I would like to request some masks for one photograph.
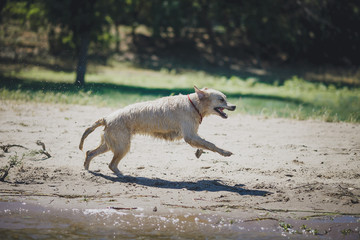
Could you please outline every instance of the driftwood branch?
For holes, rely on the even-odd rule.
[[[38,140],[37,140],[36,144],[42,147],[42,150],[39,151],[40,153],[46,155],[49,159],[51,156],[47,150],[46,149],[45,145],[42,141]]]
[[[135,210],[138,208],[136,207],[130,207],[132,208],[128,207],[109,207],[110,209],[119,210]]]
[[[5,179],[8,175],[11,168],[12,168],[22,162],[21,161],[21,160],[19,161],[16,156],[16,158],[13,159],[8,162],[8,163],[9,164],[4,167],[0,169],[0,172],[3,172],[3,174],[0,178],[0,181],[5,181]]]
[[[4,182],[6,177],[8,176],[9,172],[12,167],[13,166],[6,166],[5,168],[1,169],[0,168],[0,172],[3,172],[3,174],[0,178],[0,181]]]
[[[8,153],[10,148],[14,147],[18,147],[26,149],[29,149],[21,145],[15,144],[8,144],[6,145],[1,145],[0,148],[6,153]]]

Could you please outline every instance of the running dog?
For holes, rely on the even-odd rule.
[[[215,114],[225,119],[229,117],[224,111],[224,109],[234,111],[237,106],[228,103],[224,94],[214,89],[203,88],[201,90],[194,86],[195,92],[188,95],[181,95],[165,97],[156,100],[133,104],[118,110],[106,117],[102,118],[97,121],[83,133],[78,149],[82,150],[85,138],[99,126],[104,126],[103,132],[100,145],[94,150],[87,151],[84,164],[85,169],[88,170],[91,160],[95,157],[110,150],[114,153],[113,157],[109,167],[116,175],[122,175],[118,167],[120,160],[126,155],[130,148],[131,139],[132,135],[137,134],[149,135],[155,137],[171,141],[183,139],[189,144],[198,149],[195,156],[200,157],[203,149],[219,153],[223,156],[232,156],[231,152],[220,148],[200,137],[197,133],[203,118],[210,115]]]

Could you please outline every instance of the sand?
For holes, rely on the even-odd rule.
[[[197,160],[194,149],[183,141],[167,142],[144,136],[134,136],[130,152],[120,163],[119,167],[126,177],[119,178],[107,167],[112,157],[111,152],[99,156],[92,161],[89,172],[83,169],[84,153],[78,149],[79,140],[84,130],[101,117],[110,113],[116,109],[88,106],[64,105],[6,102],[2,101],[0,107],[0,145],[4,147],[0,152],[0,167],[4,167],[11,160],[17,160],[17,164],[9,170],[7,178],[0,185],[0,197],[2,201],[18,201],[39,204],[44,207],[90,209],[113,208],[125,210],[139,209],[148,214],[160,214],[168,212],[190,212],[210,214],[222,214],[226,216],[246,219],[261,218],[298,218],[306,216],[337,214],[360,215],[360,124],[340,123],[329,123],[309,120],[305,121],[234,114],[225,120],[216,116],[205,118],[199,129],[200,136],[235,154],[230,157],[224,157],[212,152],[206,152]],[[84,150],[92,149],[99,144],[101,128],[99,128],[85,140]],[[51,156],[50,158],[41,151],[42,147],[35,143],[39,140],[45,144],[45,149]],[[7,144],[15,144],[25,147],[14,146],[4,150]]]

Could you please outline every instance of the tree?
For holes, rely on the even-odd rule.
[[[253,64],[262,60],[277,61],[311,61],[315,63],[337,63],[357,66],[360,61],[360,31],[358,26],[360,22],[360,5],[359,0],[340,1],[336,0],[297,0],[293,1],[281,0],[248,1],[232,0],[221,1],[217,0],[63,0],[8,0],[0,2],[0,21],[15,20],[26,27],[30,21],[30,29],[45,27],[48,31],[50,51],[61,53],[65,47],[76,49],[78,60],[76,71],[76,84],[83,86],[84,82],[89,44],[95,41],[109,43],[111,32],[107,26],[114,25],[116,30],[115,36],[116,50],[119,51],[119,27],[123,25],[131,27],[133,41],[137,39],[134,31],[138,25],[146,26],[151,32],[156,47],[160,48],[168,43],[175,49],[177,43],[192,41],[193,45],[203,52],[215,62],[231,64],[232,59],[252,59]],[[255,56],[257,61],[253,61]]]
[[[107,23],[105,18],[106,6],[103,1],[97,0],[56,0],[52,1],[42,0],[47,16],[47,18],[52,25],[58,26],[71,32],[73,40],[76,47],[78,60],[76,70],[76,77],[75,84],[81,86],[85,85],[85,77],[87,62],[89,43],[96,38],[96,36],[102,32],[103,26]]]

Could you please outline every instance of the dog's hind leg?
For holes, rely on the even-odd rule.
[[[109,168],[117,175],[122,175],[121,171],[118,169],[118,165],[122,158],[126,155],[129,150],[130,147],[128,145],[127,149],[123,149],[123,151],[115,153],[114,154],[113,158],[110,164],[109,163]]]
[[[110,164],[109,163],[109,168],[117,175],[122,175],[121,171],[118,169],[118,165],[122,158],[129,152],[130,148],[130,135],[123,133],[121,137],[121,140],[112,150],[114,154],[113,158]]]
[[[89,169],[89,165],[92,159],[98,155],[99,155],[106,152],[110,150],[104,141],[103,136],[102,136],[100,145],[95,149],[90,151],[88,151],[86,152],[86,156],[84,164],[84,168],[87,170]]]

